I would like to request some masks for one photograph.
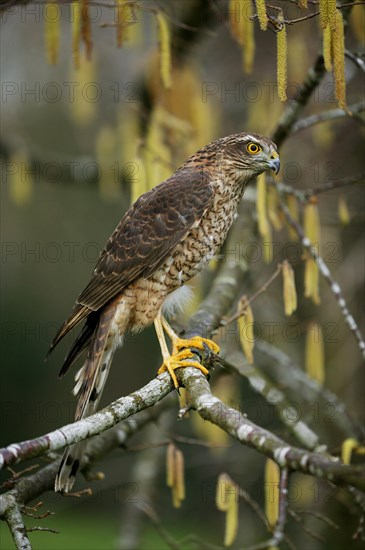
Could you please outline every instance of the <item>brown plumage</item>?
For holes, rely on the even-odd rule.
[[[280,164],[276,146],[268,139],[256,134],[241,133],[217,140],[200,150],[189,159],[168,179],[140,197],[125,214],[101,254],[90,281],[78,298],[72,313],[60,329],[52,344],[50,352],[65,335],[82,320],[86,322],[70,350],[59,373],[63,375],[80,358],[86,354],[85,362],[77,375],[74,393],[79,397],[76,420],[89,415],[95,410],[105,382],[114,350],[121,344],[124,333],[128,330],[139,330],[155,321],[165,364],[171,359],[157,325],[161,326],[160,310],[169,294],[181,287],[207,264],[223,243],[236,214],[238,204],[249,181],[265,170],[278,171]],[[66,449],[55,484],[56,490],[70,490],[81,459],[82,444],[76,444]],[[162,325],[174,342],[175,336],[162,318]]]

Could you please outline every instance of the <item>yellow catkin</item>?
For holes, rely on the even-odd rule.
[[[188,96],[191,125],[194,129],[194,135],[192,140],[189,140],[189,147],[193,146],[195,150],[210,142],[217,133],[219,128],[221,127],[219,118],[220,112],[218,107],[215,102],[210,101],[202,102],[201,90],[195,87],[192,95]]]
[[[306,237],[310,240],[312,245],[318,250],[319,243],[320,237],[320,222],[319,217],[318,202],[316,197],[312,197],[306,204],[304,208],[304,229]]]
[[[238,529],[239,495],[239,488],[235,482],[225,473],[222,473],[218,478],[216,492],[216,505],[219,510],[226,513],[225,533],[224,540],[224,546],[228,547],[232,545],[236,538]]]
[[[72,54],[73,58],[74,66],[77,70],[80,66],[80,55],[79,51],[80,49],[81,27],[81,6],[79,1],[71,3],[71,13],[72,35]]]
[[[184,464],[184,457],[182,451],[176,448],[175,457],[175,469],[176,483],[175,481],[177,498],[179,502],[179,507],[181,502],[185,499],[185,487]]]
[[[85,45],[86,57],[89,60],[91,60],[92,49],[91,28],[91,24],[89,14],[89,4],[88,0],[81,0],[81,37]]]
[[[32,172],[32,168],[29,162],[27,155],[23,150],[14,154],[9,158],[8,169],[6,182],[8,183],[9,192],[9,196],[11,200],[15,205],[20,207],[25,205],[30,201],[33,194],[34,179]]]
[[[287,97],[286,93],[287,81],[287,42],[286,27],[283,21],[283,16],[281,13],[278,17],[278,21],[282,24],[282,29],[277,32],[277,77],[278,95],[281,101],[286,101]]]
[[[216,494],[215,503],[218,510],[226,512],[228,508],[229,504],[226,498],[226,488],[231,482],[231,478],[225,473],[221,473],[217,479]]]
[[[245,37],[244,32],[243,18],[245,5],[246,4],[245,0],[230,0],[228,8],[231,34],[237,41],[241,45],[243,45]]]
[[[288,33],[288,52],[291,52],[288,56],[288,74],[290,74],[291,82],[300,82],[304,80],[307,69],[310,63],[307,39],[307,35],[303,27],[299,27],[297,33]],[[300,59],[300,63],[298,63],[298,59]]]
[[[243,23],[244,40],[243,47],[243,69],[246,74],[250,74],[252,71],[254,59],[255,50],[254,29],[254,22],[251,18],[254,14],[253,5],[250,0],[244,0],[244,13],[242,17]]]
[[[282,266],[283,280],[283,291],[284,303],[285,315],[290,316],[297,308],[297,297],[294,272],[291,266],[288,261],[284,261]]]
[[[238,490],[236,486],[232,486],[231,491],[231,495],[232,499],[229,507],[226,514],[226,524],[224,542],[224,546],[228,547],[232,545],[237,535],[239,521],[238,514],[239,510],[238,501]]]
[[[252,310],[249,304],[244,304],[243,302],[244,313],[238,320],[239,337],[242,349],[249,364],[253,364],[254,335],[254,319]]]
[[[273,528],[277,521],[279,513],[279,490],[280,474],[280,470],[276,463],[270,459],[267,459],[265,467],[265,511],[266,515],[269,525]]]
[[[327,7],[328,23],[331,29],[331,30],[335,30],[336,24],[336,10],[337,12],[336,5],[336,0],[327,0]]]
[[[304,207],[304,231],[307,238],[311,241],[311,245],[318,251],[319,250],[320,232],[320,226],[317,199],[313,197]],[[318,305],[320,303],[319,290],[319,271],[318,266],[314,259],[307,253],[305,268],[305,275],[304,279],[305,287],[305,297],[311,298],[314,303]]]
[[[352,455],[354,450],[358,447],[359,447],[359,443],[356,439],[352,438],[347,438],[347,439],[343,441],[341,448],[341,459],[344,464],[349,465],[351,462]]]
[[[298,222],[299,220],[299,214],[298,201],[295,195],[289,195],[287,199],[287,204],[289,212],[294,221]],[[291,241],[297,241],[298,239],[298,235],[294,228],[290,225],[288,225],[289,237]]]
[[[323,52],[324,64],[327,71],[331,71],[332,69],[332,33],[329,25],[328,23],[323,32]]]
[[[350,23],[351,29],[356,39],[359,44],[365,45],[365,5],[354,5],[351,10],[350,15]]]
[[[335,138],[336,140],[336,135],[334,134],[334,130],[333,125],[331,121],[327,121],[320,124],[316,125],[316,127],[312,129],[311,133],[313,141],[313,144],[317,145],[319,149],[320,147],[324,151],[329,151],[333,145]]]
[[[130,179],[131,197],[131,204],[133,204],[141,195],[147,191],[147,184],[146,180],[145,167],[144,163],[140,156],[136,155],[131,162],[132,173],[128,172],[128,162],[124,170],[127,172],[127,178]]]
[[[178,508],[181,506],[181,502],[185,499],[185,490],[184,467],[184,458],[182,452],[172,443],[170,443],[167,448],[166,461],[166,485],[171,488],[172,494],[172,500],[174,508]]]
[[[96,137],[95,148],[95,156],[98,164],[99,172],[99,188],[101,196],[106,199],[113,200],[117,198],[119,194],[119,182],[117,169],[115,169],[117,156],[116,143],[116,134],[114,129],[108,125],[104,125],[100,129]]]
[[[194,430],[197,436],[213,444],[209,451],[217,455],[221,455],[225,453],[228,447],[230,447],[232,440],[228,433],[210,422],[204,420],[197,414],[193,414],[191,418]],[[231,376],[224,375],[215,379],[212,383],[212,393],[222,401],[233,405],[238,402],[240,398],[238,386]]]
[[[321,301],[319,293],[319,272],[318,265],[312,257],[307,257],[305,262],[305,266],[304,283],[305,290],[304,294],[306,298],[311,298],[314,304],[319,305]]]
[[[175,477],[175,446],[171,443],[167,446],[166,459],[166,482],[167,486],[171,488],[173,486]]]
[[[325,29],[328,23],[328,0],[319,0],[320,23],[322,29]]]
[[[319,384],[323,384],[325,380],[325,371],[324,348],[323,336],[321,327],[319,323],[314,322],[309,324],[306,336],[305,357],[305,368],[307,373],[312,379],[316,380]]]
[[[260,174],[257,180],[256,210],[257,214],[259,234],[264,238],[271,234],[269,222],[267,212],[267,188],[265,174]]]
[[[298,6],[302,9],[307,9],[308,7],[308,0],[298,0]]]
[[[69,103],[69,107],[73,121],[78,127],[89,127],[94,121],[97,114],[98,105],[99,105],[97,88],[90,85],[95,82],[96,76],[96,68],[95,59],[90,60],[86,59],[86,51],[80,52],[79,69],[71,65],[71,71],[70,78],[71,82],[76,82],[80,85],[74,87],[72,99]]]
[[[140,13],[138,14],[136,13],[139,12],[139,6],[136,4],[130,4],[129,7],[128,24],[129,22],[128,29],[128,43],[131,47],[141,43],[143,31],[142,30],[142,24],[140,23],[142,16]]]
[[[271,232],[271,228],[268,217],[267,208],[267,189],[265,177],[265,174],[261,174],[258,176],[257,183],[256,208],[258,221],[258,229],[260,234],[262,238],[263,250],[263,258],[266,263],[269,263],[272,259]]]
[[[344,226],[348,225],[350,222],[351,218],[347,203],[345,198],[342,194],[339,199],[338,206],[338,214],[341,225]]]
[[[149,189],[153,188],[157,184],[166,179],[171,175],[171,152],[165,141],[165,133],[163,123],[164,112],[160,107],[156,107],[151,116],[146,138],[144,152],[145,169],[146,173],[146,179]]]
[[[125,38],[126,24],[125,26],[126,13],[126,9],[125,0],[117,0],[116,13],[116,32],[117,46],[118,48],[122,47],[123,42],[123,38]]]
[[[47,59],[48,63],[54,66],[57,62],[59,50],[60,38],[60,26],[61,12],[59,7],[56,2],[48,2],[45,6],[45,40]]]
[[[141,156],[142,151],[140,133],[140,126],[137,112],[133,109],[127,109],[125,105],[121,104],[117,110],[116,130],[117,138],[117,150],[119,151],[118,158],[120,161],[122,169],[126,165],[135,157]]]
[[[116,11],[116,35],[117,47],[120,48],[126,42],[136,44],[138,41],[138,32],[136,32],[138,25],[134,24],[137,22],[136,12],[137,6],[132,4],[127,0],[117,0]]]
[[[170,31],[168,23],[165,16],[162,12],[158,12],[156,16],[158,25],[158,33],[160,52],[160,71],[161,79],[165,88],[167,89],[171,88],[171,52],[170,35]]]
[[[278,195],[276,189],[271,184],[268,189],[267,200],[267,205],[268,217],[273,227],[276,231],[280,231],[282,229],[283,223],[281,215],[279,208]]]
[[[252,18],[254,14],[253,4],[251,0],[230,0],[229,5],[229,13],[231,34],[242,47],[243,61],[243,68],[245,73],[248,74],[252,72],[255,48],[254,35],[254,23]]]
[[[261,30],[266,30],[268,25],[268,18],[266,10],[266,4],[265,0],[256,0],[256,7],[259,23]]]
[[[345,70],[345,47],[344,34],[343,19],[340,10],[336,10],[336,24],[335,29],[332,33],[333,68],[335,80],[335,94],[339,107],[345,109],[346,107],[346,93]]]

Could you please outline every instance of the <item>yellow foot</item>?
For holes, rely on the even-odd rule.
[[[178,391],[179,385],[174,370],[181,367],[194,367],[200,370],[204,375],[208,375],[209,371],[197,361],[191,360],[195,356],[189,347],[205,350],[205,345],[214,353],[218,353],[220,350],[219,346],[212,341],[201,337],[194,337],[190,339],[186,339],[174,338],[173,343],[173,351],[172,355],[166,358],[157,373],[160,374],[167,370],[172,378],[175,387]]]
[[[216,354],[218,354],[220,350],[219,346],[213,341],[209,339],[204,338],[197,336],[187,339],[175,338],[172,340],[173,346],[173,355],[176,355],[181,349],[188,348],[186,349],[194,348],[204,350],[206,345],[209,349],[209,350]]]

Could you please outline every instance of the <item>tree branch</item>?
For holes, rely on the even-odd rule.
[[[363,425],[352,418],[343,402],[332,392],[309,377],[287,354],[265,341],[258,341],[255,345],[256,362],[259,367],[273,382],[279,386],[289,400],[295,400],[298,404],[298,422],[308,416],[308,411],[314,415],[314,422],[318,431],[320,427],[319,421],[322,417],[325,423],[330,418],[340,431],[339,439],[354,438],[360,441],[365,438],[365,431]],[[234,357],[228,357],[230,361],[234,362]],[[317,409],[312,405],[316,403]]]
[[[275,184],[275,186],[279,192],[284,194],[293,195],[298,198],[301,202],[306,202],[310,197],[315,196],[330,191],[353,185],[359,185],[365,183],[365,173],[361,173],[356,175],[343,178],[339,180],[335,180],[327,182],[319,186],[311,188],[305,189],[295,189],[291,186],[280,182]]]
[[[313,451],[320,444],[319,437],[299,416],[294,422],[290,412],[293,404],[288,400],[284,392],[271,382],[268,377],[253,365],[247,364],[241,351],[235,350],[230,350],[224,355],[225,361],[225,365],[228,369],[238,373],[246,378],[254,390],[264,397],[269,404],[274,406],[279,418],[285,426],[296,438],[299,443],[305,448]]]
[[[323,259],[318,253],[312,243],[305,234],[304,231],[298,222],[292,217],[288,208],[282,199],[280,200],[279,205],[288,222],[293,228],[299,236],[302,245],[305,250],[307,250],[317,264],[321,274],[328,284],[337,301],[345,322],[356,340],[363,357],[365,358],[365,341],[355,320],[348,308],[346,301],[344,297],[340,286],[333,277],[329,269]]]
[[[120,398],[94,415],[70,424],[37,438],[14,444],[0,450],[0,469],[10,465],[54,451],[60,450],[66,446],[89,438],[102,433],[123,420],[155,404],[165,397],[173,388],[172,381],[168,373],[163,373],[139,390],[125,397]]]
[[[363,466],[345,466],[337,459],[317,453],[306,451],[290,445],[275,435],[253,423],[237,410],[228,406],[212,394],[208,381],[204,377],[197,369],[188,367],[177,371],[181,380],[189,394],[191,404],[204,420],[208,420],[228,433],[241,443],[255,449],[260,453],[274,460],[281,468],[285,468],[314,476],[321,479],[325,479],[339,486],[345,486],[352,485],[358,489],[365,490],[365,470]]]
[[[349,112],[353,115],[357,114],[365,110],[365,102],[361,102],[349,106],[347,112],[343,109],[339,108],[329,110],[303,118],[294,123],[291,129],[292,134],[299,131],[306,129],[318,123],[341,118],[345,117],[349,117]],[[365,120],[361,122],[365,125]],[[355,120],[359,120],[358,118]]]

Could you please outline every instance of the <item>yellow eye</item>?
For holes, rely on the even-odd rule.
[[[249,153],[253,155],[254,155],[258,154],[261,150],[261,146],[256,143],[252,142],[250,142],[247,146],[246,148]]]

